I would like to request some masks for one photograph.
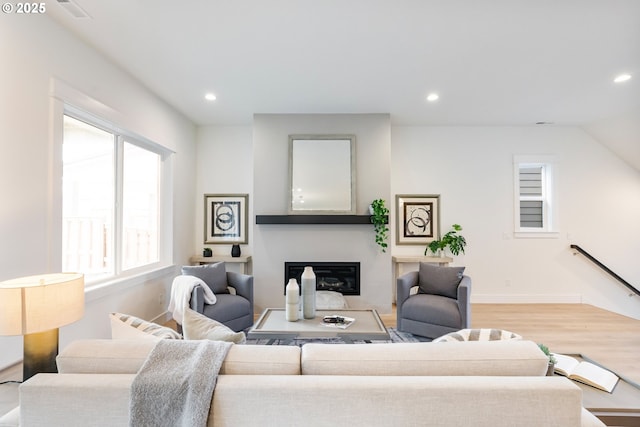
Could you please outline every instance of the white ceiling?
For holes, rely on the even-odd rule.
[[[47,0],[47,14],[115,62],[197,124],[251,124],[253,113],[390,113],[394,125],[529,125],[541,121],[580,126],[640,111],[640,0],[200,0],[180,1],[158,0],[73,0],[91,16],[90,20],[71,17],[55,0]],[[624,71],[635,76],[625,84],[613,84],[613,78]],[[439,92],[440,100],[430,104],[424,99],[429,92]],[[204,93],[210,91],[217,95],[216,102],[205,102]],[[638,145],[638,134],[630,137]]]

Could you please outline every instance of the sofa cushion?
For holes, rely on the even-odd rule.
[[[251,302],[242,296],[229,293],[227,294],[221,294],[217,295],[218,303],[210,305],[205,304],[203,313],[206,317],[214,319],[224,323],[248,315],[254,316],[251,309]]]
[[[235,345],[230,348],[226,358],[220,370],[220,375],[301,375],[300,362],[300,347],[296,346],[252,345]]]
[[[110,318],[112,339],[146,339],[154,341],[161,339],[182,339],[181,335],[173,329],[149,322],[134,316],[115,312],[110,314]]]
[[[416,294],[407,299],[402,306],[402,317],[406,319],[447,327],[456,330],[460,328],[462,321],[459,306],[457,300],[439,295],[425,294]]]
[[[74,341],[64,348],[56,358],[57,366],[59,373],[98,374],[134,374],[138,371],[158,341],[135,339],[112,340],[102,339]]]
[[[134,374],[138,372],[156,343],[146,340],[121,340],[93,339],[74,341],[64,348],[57,357],[58,369],[60,373],[105,374]],[[238,345],[234,345],[229,350],[220,370],[220,374],[249,375],[297,375],[301,374],[300,365],[300,348],[296,346]]]
[[[430,263],[421,262],[419,266],[419,292],[429,294],[439,295],[451,298],[457,298],[457,289],[462,277],[465,267],[447,267],[434,265]]]
[[[462,329],[462,330],[444,335],[431,341],[434,342],[461,341],[487,341],[510,340],[514,339],[519,340],[523,338],[519,335],[509,331],[497,329]]]
[[[223,262],[209,264],[196,266],[183,266],[180,272],[184,275],[190,275],[199,278],[205,282],[213,292],[215,294],[224,294],[229,292],[227,288],[228,287],[225,263]]]
[[[533,341],[513,341],[484,341],[462,342],[371,344],[328,345],[310,343],[303,346],[301,352],[301,365],[303,375],[366,375],[451,376],[545,376],[549,361]]]
[[[186,340],[202,340],[204,339],[218,341],[226,341],[241,344],[247,341],[244,332],[235,332],[223,324],[215,320],[209,318],[188,308],[185,311],[182,324],[184,336]]]

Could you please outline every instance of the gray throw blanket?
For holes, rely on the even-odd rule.
[[[130,426],[141,427],[149,427],[206,426],[215,385],[220,368],[232,343],[219,341],[207,341],[160,340],[150,354],[133,381],[131,390],[130,413]]]

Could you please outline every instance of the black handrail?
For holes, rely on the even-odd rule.
[[[571,244],[570,247],[583,255],[599,267],[617,280],[624,285],[630,290],[636,294],[640,296],[640,291],[632,285],[610,269],[587,252],[578,245]]]

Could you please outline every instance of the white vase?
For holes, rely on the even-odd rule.
[[[299,304],[299,292],[300,288],[295,278],[291,278],[286,286],[286,296],[285,317],[287,321],[293,322],[298,320]]]
[[[316,277],[311,266],[306,266],[301,277],[302,309],[304,319],[312,319],[315,317],[316,305]]]

